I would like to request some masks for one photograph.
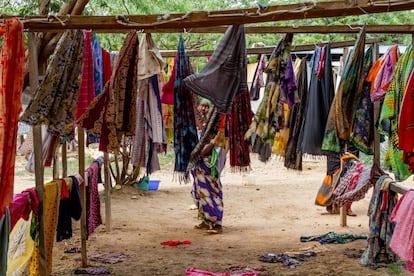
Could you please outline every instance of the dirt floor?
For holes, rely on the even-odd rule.
[[[340,216],[327,214],[324,208],[314,204],[315,195],[325,174],[326,160],[309,160],[304,163],[304,169],[301,173],[285,169],[281,160],[272,160],[265,164],[252,155],[252,173],[250,177],[231,172],[230,168],[225,169],[223,177],[225,213],[223,221],[224,229],[222,234],[212,235],[193,227],[197,224],[196,211],[191,209],[193,202],[190,194],[191,184],[180,184],[173,181],[172,164],[164,166],[162,171],[153,174],[150,178],[161,180],[158,191],[145,191],[129,186],[112,192],[112,212],[111,231],[107,232],[103,224],[88,238],[87,249],[88,256],[99,253],[122,253],[125,258],[120,262],[112,264],[88,260],[89,265],[109,268],[112,275],[185,275],[186,269],[195,268],[206,271],[236,273],[256,271],[262,275],[398,275],[388,268],[370,269],[359,264],[359,259],[351,256],[356,256],[362,252],[366,244],[366,240],[358,240],[344,244],[332,244],[322,245],[315,241],[301,242],[299,237],[324,234],[332,231],[339,234],[368,234],[368,224],[367,207],[371,196],[372,188],[364,199],[352,205],[357,217],[347,217],[347,227],[340,226]],[[81,253],[64,253],[64,248],[80,247],[79,222],[73,222],[74,238],[55,244],[53,260],[53,275],[73,275],[75,269],[81,266]],[[258,258],[265,253],[281,254],[286,253],[291,255],[311,251],[317,255],[306,258],[301,265],[294,268],[288,267],[279,262],[275,263],[262,262]],[[17,176],[16,183],[16,190],[28,184],[28,179]],[[161,245],[166,241],[188,241],[191,243],[172,246]],[[105,216],[105,202],[102,196],[102,216]]]

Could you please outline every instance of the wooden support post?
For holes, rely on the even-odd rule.
[[[374,158],[373,163],[379,166],[380,166],[380,149],[381,151],[380,144],[380,135],[376,126],[379,119],[381,106],[381,102],[380,101],[376,101],[375,103],[374,101],[374,139],[373,143]],[[374,43],[373,54],[373,61],[375,62],[379,57],[379,47],[378,43]]]
[[[79,173],[85,181],[80,185],[81,193],[82,206],[81,223],[81,247],[82,267],[87,267],[87,258],[86,241],[87,237],[86,214],[86,193],[87,177],[85,174],[85,136],[83,128],[78,128],[78,155]]]
[[[345,227],[347,226],[347,213],[345,209],[345,206],[339,207],[340,211],[339,217],[340,221],[340,226]],[[343,54],[340,71],[342,76],[345,67],[350,53],[349,48],[347,48],[347,47],[343,49]],[[346,145],[345,146],[346,148]]]
[[[41,125],[33,126],[33,146],[35,166],[35,186],[39,201],[38,219],[39,221],[39,244],[38,248],[39,254],[39,274],[47,276],[49,275],[47,268],[45,236],[44,198],[44,171],[42,149],[42,138]],[[39,84],[38,79],[39,75],[38,70],[38,54],[36,48],[36,37],[35,33],[29,33],[28,36],[29,70],[30,84],[31,94],[34,94]]]
[[[59,177],[59,156],[57,148],[54,153],[53,160],[53,179],[58,179]]]
[[[111,181],[110,170],[109,165],[110,167],[109,160],[109,154],[105,152],[104,155],[104,177],[105,197],[105,221],[106,231],[109,232],[111,231],[111,192],[112,188]]]
[[[67,146],[66,142],[63,142],[62,145],[61,153],[62,155],[62,177],[65,178],[67,177]]]

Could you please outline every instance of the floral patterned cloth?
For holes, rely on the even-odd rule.
[[[43,123],[48,125],[48,131],[54,134],[62,136],[74,136],[74,117],[76,110],[76,106],[78,99],[81,78],[83,59],[83,32],[79,30],[67,30],[62,36],[59,41],[48,65],[43,81],[37,89],[33,98],[20,119],[20,120],[33,126],[38,125]]]

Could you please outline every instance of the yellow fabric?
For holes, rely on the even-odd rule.
[[[43,185],[45,189],[44,194],[44,208],[45,230],[46,261],[46,266],[49,274],[53,273],[52,272],[52,264],[53,250],[54,242],[56,238],[56,234],[58,215],[58,211],[60,199],[60,184],[54,180]],[[39,275],[39,254],[38,250],[34,250],[33,258],[32,263],[30,269],[30,275],[36,276]]]
[[[30,233],[31,215],[27,222],[23,219],[19,219],[15,226],[10,234],[9,241],[7,273],[6,275],[9,276],[28,275],[29,270],[32,257],[34,249],[34,242],[30,235]]]

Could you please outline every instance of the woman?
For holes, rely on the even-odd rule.
[[[201,152],[201,157],[192,171],[194,181],[192,194],[196,205],[198,208],[198,219],[202,221],[202,222],[194,227],[197,229],[207,230],[208,233],[213,234],[218,234],[222,232],[223,204],[223,198],[222,185],[220,180],[220,176],[226,161],[226,140],[223,133],[219,132],[203,149]]]

